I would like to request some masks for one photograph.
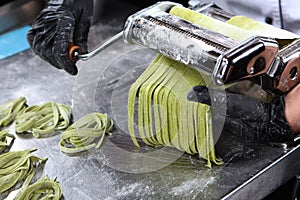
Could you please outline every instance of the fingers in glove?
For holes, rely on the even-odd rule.
[[[56,61],[52,52],[53,43],[53,39],[56,32],[56,22],[57,20],[56,15],[52,15],[54,14],[50,12],[43,12],[37,19],[27,34],[27,40],[32,50],[39,56],[44,60],[46,61],[57,68],[60,68],[58,63]],[[41,22],[43,18],[48,18],[47,22]]]
[[[190,101],[197,102],[209,105],[211,105],[211,100],[210,93],[208,87],[200,85],[196,86],[195,86],[188,92],[187,97],[187,99]]]
[[[260,102],[255,99],[248,97],[244,95],[230,93],[223,91],[216,90],[205,86],[196,86],[188,93],[187,100],[198,102],[212,106],[216,110],[222,111],[226,110],[227,115],[238,118],[242,116],[261,116],[265,114],[263,109],[264,104]]]
[[[225,127],[228,131],[245,139],[263,142],[288,142],[292,141],[295,135],[287,121],[285,115],[285,104],[283,96],[278,96],[271,101],[267,103],[256,101],[251,101],[252,105],[249,105],[249,109],[253,109],[257,108],[253,113],[249,110],[245,109],[244,113],[238,115],[230,115],[226,118]]]
[[[199,86],[195,86],[188,92],[187,97],[188,100],[191,101],[197,102],[211,106],[214,113],[219,115],[226,116],[227,104],[227,94],[225,91],[221,91],[210,88],[209,88],[205,86],[197,85]]]
[[[78,4],[84,4],[84,6],[79,6],[73,5],[77,8],[82,8],[76,10],[76,24],[73,37],[73,41],[77,46],[81,47],[83,53],[87,53],[88,49],[87,48],[87,42],[89,30],[91,23],[91,19],[93,11],[93,1],[91,0],[78,0],[77,3]]]
[[[75,63],[69,60],[68,53],[69,42],[72,42],[81,47],[84,53],[87,52],[87,38],[89,30],[91,17],[93,12],[93,0],[75,0],[77,1],[69,0],[50,0],[32,25],[31,29],[28,33],[27,38],[28,42],[35,53],[41,57],[41,58],[57,68],[63,69],[73,76],[78,73]]]
[[[57,22],[56,29],[57,29],[55,37],[54,37],[52,50],[54,57],[57,62],[59,67],[63,69],[72,75],[76,75],[78,71],[76,66],[74,62],[70,61],[69,57],[68,56],[68,51],[69,43],[71,40],[71,36],[73,33],[75,23],[75,19],[73,17],[72,13],[69,11],[63,10],[65,11],[57,11],[60,12],[64,12],[59,15],[60,17]]]
[[[288,123],[285,116],[285,104],[283,96],[276,97],[271,102],[265,103],[243,95],[238,94],[226,93],[203,86],[196,86],[188,94],[187,98],[194,101],[207,104],[212,106],[213,115],[217,118],[224,119],[224,113],[220,112],[226,110],[225,124],[224,128],[228,131],[245,139],[264,142],[285,142],[293,140],[295,135]],[[226,98],[223,97],[225,93]]]
[[[90,23],[85,23],[87,24],[80,23],[75,28],[73,39],[74,44],[75,44],[81,48],[82,53],[87,53],[88,51],[87,44],[87,40],[89,31]]]

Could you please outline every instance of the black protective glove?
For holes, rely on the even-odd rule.
[[[292,142],[295,136],[295,134],[290,127],[287,122],[284,111],[285,107],[284,96],[278,96],[269,102],[265,103],[243,95],[222,92],[213,89],[209,89],[205,86],[194,86],[187,96],[187,100],[203,103],[209,105],[213,105],[212,108],[213,115],[222,115],[215,118],[221,117],[225,118],[224,130],[248,140],[264,142]]]
[[[34,52],[46,61],[57,68],[66,70],[70,75],[76,75],[78,71],[75,63],[69,60],[68,53],[69,42],[72,42],[80,47],[81,47],[83,53],[87,53],[87,40],[93,12],[93,0],[49,0],[46,6],[41,12],[32,26],[27,35],[27,39]]]

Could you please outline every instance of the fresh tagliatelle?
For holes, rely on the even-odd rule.
[[[56,180],[56,179],[51,180],[48,176],[44,176],[38,180],[34,183],[28,186],[21,189],[14,199],[14,200],[37,199],[46,199],[57,200],[61,199],[62,195],[62,191],[61,187],[57,181]]]
[[[90,113],[77,121],[73,124],[66,130],[65,130],[61,136],[60,144],[60,150],[65,153],[70,154],[78,153],[84,151],[88,150],[92,148],[99,148],[104,140],[105,134],[111,134],[113,127],[113,121],[108,118],[107,114],[97,113]],[[97,144],[94,140],[98,139]]]
[[[17,115],[15,121],[15,129],[17,133],[29,132],[33,134],[34,137],[38,138],[43,135],[51,133],[55,131],[65,130],[70,125],[71,115],[71,108],[66,105],[53,102],[49,102],[41,105],[33,105],[28,107],[22,112]]]
[[[13,122],[18,113],[22,112],[26,107],[26,100],[24,97],[20,97],[6,102],[0,106],[0,127],[4,127],[9,125],[9,124]]]
[[[31,148],[33,149],[29,149],[22,151],[14,151],[5,153],[0,155],[0,193],[4,192],[11,188],[19,182],[17,181],[24,181],[22,186],[28,186],[35,173],[34,170],[35,164],[42,163],[40,162],[44,162],[48,159],[42,159],[37,157],[32,154],[30,154],[38,149],[34,148]]]
[[[216,164],[221,164],[222,162],[215,154],[213,136],[212,132],[211,113],[210,107],[206,105],[188,101],[186,95],[193,85],[206,85],[204,76],[195,70],[183,64],[161,55],[158,55],[151,65],[145,71],[132,85],[129,92],[128,109],[128,126],[131,137],[136,146],[141,146],[138,142],[137,138],[141,138],[144,143],[153,146],[171,146],[191,154],[198,154],[203,158],[207,160],[207,166],[211,167],[211,161]],[[135,130],[135,122],[138,126],[138,131]],[[137,113],[135,105],[137,100]]]

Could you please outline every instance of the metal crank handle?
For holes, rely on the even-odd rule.
[[[71,42],[69,44],[68,53],[69,59],[73,62],[78,62],[76,61],[81,60],[85,61],[91,58],[104,50],[108,47],[115,43],[121,39],[123,38],[123,31],[122,31],[117,34],[106,40],[101,44],[93,50],[85,54],[82,54],[82,51],[80,47]]]

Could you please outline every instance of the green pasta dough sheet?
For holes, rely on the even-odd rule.
[[[295,39],[299,38],[299,35],[290,32],[270,25],[253,20],[244,16],[235,16],[226,22],[221,21],[197,12],[183,7],[178,7],[176,6],[171,9],[170,13],[181,18],[203,27],[210,30],[224,35],[234,39],[241,42],[253,36],[259,36],[270,37],[276,39],[279,43],[282,46]]]
[[[238,27],[221,21],[210,17],[192,10],[188,9],[189,8],[179,7],[176,6],[171,9],[170,14],[174,15],[190,22],[198,25],[212,31],[222,34],[226,36],[234,39],[238,41],[243,41],[253,36],[253,33],[246,30],[244,30]]]
[[[272,38],[285,40],[285,39],[289,40],[293,40],[294,39],[299,38],[299,35],[293,33],[276,27],[265,23],[259,22],[250,18],[243,16],[234,16],[225,23],[232,25],[233,25],[242,29],[253,32],[254,34]]]

